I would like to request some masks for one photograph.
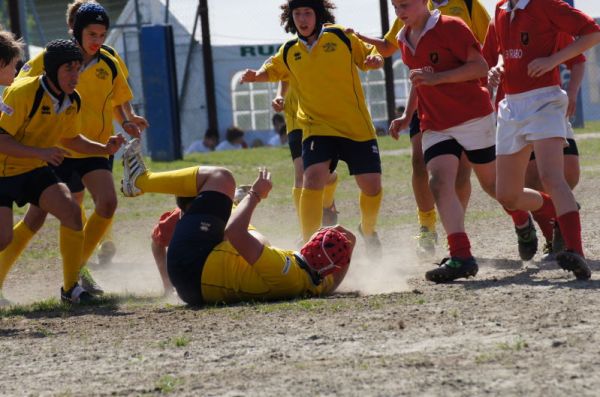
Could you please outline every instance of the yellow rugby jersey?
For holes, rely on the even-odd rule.
[[[2,110],[0,117],[0,128],[5,132],[13,136],[15,140],[24,145],[42,148],[48,148],[57,146],[61,138],[68,138],[78,136],[81,127],[79,110],[80,100],[77,92],[65,98],[63,105],[57,113],[55,101],[44,89],[41,83],[41,77],[28,77],[17,80],[4,91]],[[18,158],[0,154],[0,176],[6,177],[22,174],[47,165],[44,161],[34,158]]]
[[[329,25],[324,27],[318,39],[310,49],[297,38],[289,41],[282,46],[277,53],[263,64],[262,69],[267,72],[269,81],[288,80],[291,88],[295,90],[299,100],[298,121],[303,132],[303,139],[312,136],[335,136],[348,138],[357,141],[366,141],[376,138],[375,131],[366,103],[357,69],[367,70],[363,63],[372,50],[372,46],[361,41],[354,35],[348,35],[343,32],[344,28],[338,25]]]
[[[434,5],[430,0],[428,6],[430,10],[439,9],[442,15],[458,17],[464,21],[470,28],[480,44],[484,43],[490,19],[489,15],[479,0],[473,0],[471,13],[470,14],[464,0],[448,0],[440,5]],[[400,20],[396,18],[390,30],[385,34],[384,39],[398,49],[397,36],[404,25]]]
[[[295,91],[291,85],[288,85],[288,89],[284,101],[284,114],[286,125],[287,133],[296,130],[301,129],[300,125],[297,118],[298,106],[298,97]]]
[[[209,303],[225,302],[229,303],[244,300],[271,300],[286,299],[305,296],[319,296],[332,292],[334,285],[333,275],[327,276],[318,287],[313,284],[308,273],[299,266],[293,252],[265,246],[261,255],[257,262],[253,265],[248,264],[228,241],[224,241],[215,247],[205,262],[201,278],[201,290],[204,302]]]

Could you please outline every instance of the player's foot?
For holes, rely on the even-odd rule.
[[[368,256],[375,259],[382,257],[382,246],[379,238],[377,232],[374,232],[370,235],[364,235],[362,231],[361,225],[358,226],[359,233],[363,238],[365,242],[366,251]]]
[[[83,289],[93,295],[100,295],[105,294],[103,290],[95,281],[92,276],[90,271],[86,265],[80,270],[80,282]]]
[[[425,226],[421,226],[419,233],[415,238],[417,240],[416,251],[418,258],[422,260],[428,260],[432,258],[435,254],[435,248],[438,242],[438,236],[436,231],[431,231]]]
[[[535,227],[531,218],[529,216],[528,225],[522,228],[514,228],[518,238],[518,248],[519,254],[521,259],[527,261],[532,259],[537,251],[538,243]]]
[[[337,211],[335,206],[335,202],[328,208],[323,208],[322,222],[322,226],[333,226],[338,224],[338,211]]]
[[[467,259],[451,258],[444,258],[437,268],[426,272],[425,277],[428,280],[437,283],[443,283],[452,281],[461,278],[474,277],[478,272],[478,265],[473,257]]]
[[[552,243],[553,249],[556,254],[557,254],[565,250],[565,244],[559,225],[557,221],[555,221],[553,230]]]
[[[135,184],[137,178],[147,172],[147,169],[143,159],[141,143],[140,139],[134,138],[125,146],[122,160],[124,169],[121,190],[126,197],[134,197],[144,193]]]
[[[66,303],[77,304],[81,304],[92,303],[97,299],[78,284],[75,284],[70,290],[66,291],[61,287],[61,300]]]
[[[0,291],[0,308],[3,307],[7,307],[12,305],[13,303],[7,299],[3,296],[2,291]]]
[[[571,271],[575,275],[578,280],[588,280],[591,276],[591,271],[588,265],[586,260],[580,255],[574,252],[567,250],[561,252],[556,255],[556,259],[559,266],[563,269],[567,271]]]
[[[541,258],[541,261],[546,263],[555,261],[556,259],[556,253],[553,249],[553,245],[552,242],[546,242],[543,248],[543,254]]]
[[[239,185],[238,187],[237,185],[235,192],[233,202],[237,206],[241,201],[248,193],[251,189],[252,185]]]
[[[116,247],[113,241],[107,240],[101,244],[97,255],[99,264],[102,266],[110,264],[116,253]]]

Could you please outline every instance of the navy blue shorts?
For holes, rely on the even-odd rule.
[[[496,160],[495,145],[485,148],[467,151],[454,139],[449,139],[436,144],[427,149],[424,153],[424,160],[426,164],[432,159],[438,156],[449,154],[453,155],[460,159],[464,151],[469,161],[474,164],[486,164]]]
[[[7,207],[12,208],[14,202],[20,207],[28,203],[39,206],[39,200],[44,190],[53,185],[62,182],[49,166],[44,166],[19,175],[6,177],[0,177],[0,207]]]
[[[202,271],[206,260],[214,247],[223,241],[225,228],[231,214],[232,206],[232,201],[227,195],[213,191],[206,191],[200,193],[193,201],[188,209],[177,223],[172,239],[169,244],[167,254],[167,269],[169,277],[179,296],[183,301],[191,305],[202,305],[201,281]]]
[[[82,179],[87,173],[97,170],[105,170],[112,171],[112,161],[104,157],[88,157],[86,158],[64,158],[63,162],[57,167],[53,167],[54,171],[60,179],[66,183],[72,193],[77,193],[82,192],[85,188]]]
[[[413,137],[421,132],[420,127],[420,118],[419,120],[418,112],[415,111],[411,119],[411,120],[409,128],[409,134],[410,138],[414,138]]]
[[[292,160],[294,160],[302,156],[302,130],[297,129],[288,133],[288,144],[290,149]]]
[[[304,140],[302,146],[302,155],[304,168],[305,170],[312,165],[331,160],[330,168],[330,172],[335,171],[339,160],[346,162],[350,175],[357,175],[371,173],[381,173],[381,163],[377,141],[376,139],[362,142],[355,141],[347,138],[327,136],[311,136]]]
[[[563,154],[566,155],[570,155],[579,156],[578,148],[575,140],[573,139],[567,139],[569,145],[563,149]],[[532,151],[530,157],[530,161],[536,160],[535,159],[535,153],[536,152]]]

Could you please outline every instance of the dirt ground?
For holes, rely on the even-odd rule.
[[[58,308],[0,315],[0,395],[138,395],[168,393],[189,396],[336,395],[361,396],[438,395],[442,396],[507,395],[548,396],[593,396],[600,390],[600,258],[600,202],[596,193],[600,187],[600,174],[590,168],[576,194],[581,203],[586,251],[594,272],[591,281],[579,282],[553,264],[541,264],[539,252],[533,262],[523,263],[517,260],[516,239],[509,219],[499,210],[490,216],[472,216],[467,223],[475,255],[479,258],[480,272],[476,278],[438,286],[425,281],[422,274],[433,265],[418,263],[413,252],[413,225],[388,229],[381,235],[387,252],[382,262],[372,262],[359,250],[340,294],[324,299],[189,309],[173,298],[166,300],[145,297],[160,294],[160,283],[146,246],[140,246],[137,252],[122,248],[112,266],[95,272],[100,282],[120,297],[108,299],[105,305],[69,310]],[[5,295],[20,304],[56,296],[61,275],[57,261],[36,268],[18,266],[8,280]],[[475,187],[470,211],[493,208],[494,204]],[[138,239],[147,242],[147,233]]]

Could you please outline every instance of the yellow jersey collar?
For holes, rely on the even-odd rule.
[[[307,49],[310,53],[311,50],[317,43],[320,39],[323,33],[324,26],[321,26],[321,29],[318,35],[318,36],[311,46],[309,45],[307,41],[303,39],[299,36],[298,37],[299,42],[301,42]]]
[[[411,51],[414,54],[418,45],[418,44],[421,39],[429,30],[433,29],[439,20],[441,16],[441,12],[437,9],[430,12],[430,16],[427,21],[423,30],[417,40],[414,47],[410,44],[406,36],[407,32],[406,25],[401,29],[398,35],[398,40],[405,44]]]
[[[72,102],[69,96],[63,93],[62,98],[58,98],[46,84],[42,76],[39,77],[40,84],[51,100],[52,101],[54,110],[57,115],[63,112],[71,106]]]

